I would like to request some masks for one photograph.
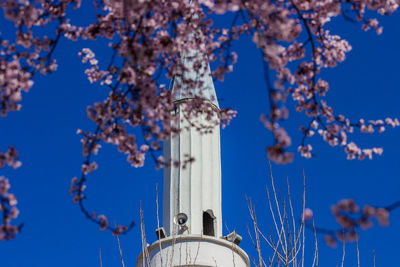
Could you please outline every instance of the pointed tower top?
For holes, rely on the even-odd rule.
[[[201,98],[211,103],[219,109],[219,106],[210,69],[210,65],[204,52],[199,49],[194,49],[190,48],[188,52],[183,54],[181,65],[182,67],[182,71],[174,76],[171,82],[170,87],[174,97],[174,103],[185,99],[197,98]],[[199,28],[193,33],[191,33],[188,39],[191,41],[195,41],[196,37],[203,36]],[[194,1],[189,0],[189,5],[195,5]],[[198,16],[196,13],[192,18],[196,20]]]
[[[207,58],[202,51],[190,49],[188,53],[183,56],[182,63],[183,69],[180,74],[176,74],[171,82],[170,87],[174,96],[174,101],[178,101],[197,97],[209,101],[218,108],[219,108],[218,102],[211,74],[209,62],[205,60]]]

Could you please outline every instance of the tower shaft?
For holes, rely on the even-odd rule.
[[[167,236],[180,233],[177,225],[174,221],[176,215],[180,213],[184,213],[188,216],[188,220],[186,224],[188,228],[186,233],[191,234],[206,235],[218,237],[222,236],[221,188],[220,134],[217,112],[213,112],[213,118],[206,118],[206,114],[201,114],[193,118],[189,118],[184,107],[185,102],[178,104],[175,110],[176,119],[173,125],[180,129],[180,133],[170,137],[170,139],[164,143],[164,158],[172,163],[170,168],[164,168],[163,213],[163,225]],[[204,130],[199,130],[196,126],[202,127],[206,126],[211,132],[204,133]],[[210,103],[210,109],[215,108]]]

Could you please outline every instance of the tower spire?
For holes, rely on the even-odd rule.
[[[215,107],[219,108],[218,100],[217,99],[213,81],[211,74],[209,62],[206,60],[207,56],[202,52],[200,50],[190,49],[188,53],[184,55],[181,63],[182,71],[174,76],[170,86],[175,102],[178,102],[182,100],[196,98],[201,98],[212,103]]]

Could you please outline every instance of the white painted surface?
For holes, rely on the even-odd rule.
[[[196,125],[213,125],[212,133],[205,134],[192,127],[183,114],[182,104],[178,105],[176,109],[178,121],[176,122],[181,130],[180,134],[172,137],[164,143],[164,158],[167,160],[172,159],[172,161],[178,160],[182,163],[190,156],[194,158],[194,162],[177,166],[172,165],[171,168],[164,168],[163,203],[163,225],[167,236],[179,233],[177,225],[174,222],[174,216],[179,213],[186,213],[188,217],[187,225],[189,229],[182,234],[195,234],[200,235],[204,233],[203,228],[203,212],[211,210],[215,217],[214,222],[214,227],[215,237],[222,237],[221,187],[220,137],[219,125],[214,122],[218,119],[217,114],[214,115],[213,122],[211,122],[201,115],[195,119],[190,120]]]
[[[233,267],[249,267],[250,265],[249,260],[245,252],[233,243],[220,239],[211,237],[192,235],[183,236],[179,236],[162,239],[161,243],[157,241],[147,248],[147,251],[142,252],[138,258],[136,266],[139,267],[178,267],[189,266],[194,267],[198,266],[205,267]],[[144,257],[143,255],[149,255]]]

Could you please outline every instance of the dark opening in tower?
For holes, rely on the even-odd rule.
[[[211,236],[215,236],[214,226],[214,222],[215,216],[214,216],[212,211],[210,210],[206,210],[208,211],[203,212],[203,234],[206,235]]]

